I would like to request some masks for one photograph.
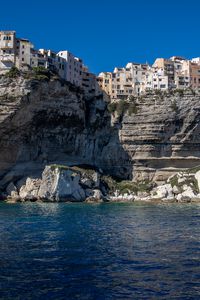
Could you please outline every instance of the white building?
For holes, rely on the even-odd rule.
[[[76,57],[71,53],[68,51],[59,51],[57,55],[62,58],[65,59],[66,63],[66,76],[65,80],[66,80],[76,85],[77,86],[81,86],[82,84],[82,61],[81,59]]]
[[[55,51],[43,49],[39,49],[38,54],[41,54],[39,55],[38,56],[38,66],[42,66],[42,65],[52,71],[58,73],[60,77],[65,79],[66,77],[67,67],[66,60],[58,55]],[[44,65],[43,63],[44,61]]]

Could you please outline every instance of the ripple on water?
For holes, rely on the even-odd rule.
[[[122,299],[200,299],[200,243],[199,239],[200,221],[200,205],[154,204],[117,204],[109,205],[63,204],[32,203],[11,205],[0,203],[0,299]]]

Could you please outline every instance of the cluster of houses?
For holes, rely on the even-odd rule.
[[[182,89],[191,88],[200,91],[200,57],[189,60],[178,56],[174,56],[169,59],[161,58],[156,59],[153,65],[129,62],[125,67],[121,68],[116,67],[113,72],[102,72],[97,76],[89,71],[81,59],[75,56],[67,50],[56,52],[49,50],[42,49],[36,50],[33,45],[29,40],[16,37],[16,31],[0,31],[0,74],[6,72],[15,66],[19,69],[24,70],[40,66],[49,69],[58,73],[60,77],[83,89],[88,96],[97,96],[103,92],[109,96],[113,102],[118,99],[126,99],[132,96],[138,96],[144,94],[149,90],[157,90]]]
[[[169,59],[161,58],[157,58],[152,66],[148,64],[129,63],[123,68],[115,68],[113,72],[103,72],[98,75],[101,79],[100,84],[101,87],[113,100],[118,99],[125,99],[131,96],[138,96],[144,94],[149,90],[164,90],[162,91],[173,89],[184,89],[189,88],[200,91],[200,57],[189,60],[181,57],[174,56]]]
[[[10,70],[14,66],[21,70],[25,71],[32,68],[37,67],[43,67],[49,69],[58,73],[60,77],[73,84],[84,89],[85,93],[92,96],[102,93],[98,84],[95,74],[90,73],[87,67],[83,63],[82,59],[75,56],[67,50],[63,51],[56,52],[51,50],[41,49],[38,50],[34,49],[34,45],[27,39],[18,38],[15,31],[0,31],[0,75]]]

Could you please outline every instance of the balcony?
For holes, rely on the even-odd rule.
[[[5,54],[2,56],[0,56],[0,60],[3,62],[13,62],[14,60],[14,56],[10,55],[5,55]]]

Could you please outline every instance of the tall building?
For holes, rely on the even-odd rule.
[[[34,46],[33,45],[29,40],[25,39],[21,39],[17,38],[16,41],[16,67],[20,69],[29,68],[30,68],[31,64],[31,50],[32,50]]]
[[[101,79],[100,81],[99,79],[100,87],[108,96],[110,96],[112,95],[112,73],[110,72],[101,72],[98,77],[100,78],[98,79],[102,78]]]
[[[14,31],[0,31],[0,72],[2,73],[8,70],[13,66],[15,65],[16,61],[16,32]]]
[[[133,93],[136,95],[141,95],[144,90],[144,79],[149,67],[148,64],[142,64],[131,62],[126,65],[126,70],[128,74],[128,77],[126,76],[128,80],[129,83],[132,82]]]
[[[73,54],[66,50],[67,51],[59,51],[57,55],[60,57],[65,59],[66,63],[66,80],[78,86],[81,86],[82,84],[82,61],[81,59],[74,56]]]
[[[175,88],[174,83],[174,76],[175,78],[174,69],[174,62],[172,60],[163,58],[157,58],[154,63],[153,66],[154,69],[162,76],[168,76],[168,87],[171,88]]]

